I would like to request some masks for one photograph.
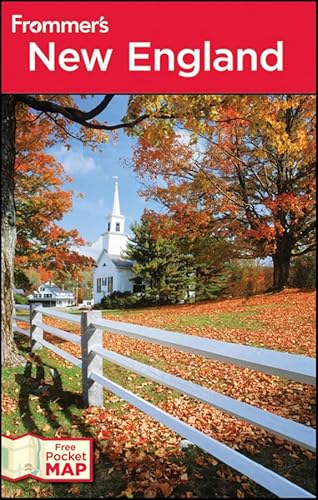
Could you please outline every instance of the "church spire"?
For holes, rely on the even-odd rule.
[[[116,176],[114,176],[115,184],[114,195],[112,212],[111,216],[120,216],[120,207],[119,198],[118,181],[118,177]]]
[[[118,176],[114,177],[115,182],[114,191],[113,205],[111,214],[107,216],[107,229],[105,233],[103,233],[103,248],[108,254],[120,256],[122,252],[126,249],[127,243],[127,237],[125,233],[125,218],[120,212],[119,194],[118,185]]]

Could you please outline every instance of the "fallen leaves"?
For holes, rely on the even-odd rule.
[[[205,462],[204,456],[203,455],[199,455],[196,459],[195,461],[197,465],[203,465]]]
[[[172,493],[173,489],[170,484],[166,483],[159,483],[159,487],[161,492],[164,497],[168,497]]]
[[[245,496],[244,492],[240,491],[242,490],[237,490],[236,495],[238,498],[245,498]]]
[[[197,471],[193,473],[175,459],[191,451],[181,451],[178,446],[181,438],[131,405],[121,402],[120,398],[107,392],[107,402],[115,404],[114,408],[100,408],[90,407],[83,412],[83,421],[94,434],[97,447],[94,453],[95,464],[99,463],[105,455],[112,465],[107,474],[120,473],[125,477],[126,487],[120,493],[128,498],[149,498],[174,496],[177,488],[182,486],[182,497],[191,498],[196,496],[191,487],[191,480],[203,481],[204,468],[208,467],[218,481],[234,484],[232,494],[239,498],[255,495],[246,479],[211,456],[200,453],[192,459]],[[313,293],[294,291],[286,291],[278,294],[200,304],[152,308],[142,312],[125,312],[122,319],[127,322],[168,329],[177,324],[180,316],[189,318],[189,323],[183,330],[188,334],[225,341],[261,346],[313,356],[315,348],[315,297]],[[279,415],[315,427],[315,392],[312,386],[301,384],[247,369],[221,363],[183,352],[105,332],[105,346],[107,334],[107,348],[126,356],[139,355],[170,373]],[[134,373],[129,372],[126,377],[127,383],[135,383],[136,391],[154,387],[153,392],[166,396],[157,406],[208,435],[261,462],[263,450],[270,450],[269,463],[286,474],[286,467],[289,462],[300,464],[303,460],[314,461],[313,454],[246,422],[241,421],[205,404],[146,381],[140,383]],[[220,313],[236,314],[257,312],[257,321],[261,328],[214,328],[205,323],[201,326],[191,322],[194,317],[202,316],[211,318]],[[49,340],[75,356],[80,357],[79,347],[47,334]],[[79,333],[77,326],[47,318],[48,323],[74,333]],[[7,412],[14,400],[4,399],[2,410]],[[59,428],[54,435],[65,436],[63,429]],[[110,311],[107,318],[119,321],[118,315],[112,317]]]
[[[2,486],[1,491],[1,496],[4,498],[11,498],[22,497],[23,493],[21,489],[16,489],[13,491],[6,487]]]
[[[72,486],[72,487],[68,489],[68,493],[69,493],[73,495],[78,495],[80,492],[80,488],[77,486]]]
[[[16,411],[17,405],[14,399],[5,394],[2,394],[1,399],[1,411],[4,413],[9,414]]]

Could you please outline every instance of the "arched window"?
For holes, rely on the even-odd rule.
[[[108,231],[110,231],[110,230],[111,225],[109,221],[108,223]]]
[[[116,232],[120,232],[120,223],[118,222],[116,222]]]

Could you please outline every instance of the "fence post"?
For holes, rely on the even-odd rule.
[[[33,351],[39,349],[43,347],[40,341],[43,340],[43,328],[35,325],[34,324],[35,319],[37,321],[42,322],[42,313],[38,312],[35,311],[35,308],[39,307],[43,304],[39,303],[30,303],[30,331],[31,347],[31,351]]]
[[[103,396],[103,387],[94,381],[90,380],[89,376],[92,371],[100,375],[103,375],[103,358],[90,351],[93,346],[103,346],[103,329],[95,328],[91,323],[93,319],[101,319],[101,311],[86,311],[81,313],[81,343],[82,365],[82,388],[83,402],[85,406],[103,406],[104,399]]]

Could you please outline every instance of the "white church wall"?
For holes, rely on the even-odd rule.
[[[103,297],[109,295],[110,293],[108,285],[108,278],[113,278],[112,283],[112,291],[129,292],[133,292],[133,287],[134,283],[131,281],[134,277],[134,273],[129,269],[118,269],[113,263],[109,264],[109,263],[105,266],[100,266],[95,269],[94,276],[94,303],[97,303],[101,301]],[[98,285],[98,278],[100,281]]]
[[[125,233],[125,217],[120,213],[120,209],[118,185],[118,181],[116,177],[112,212],[106,219],[106,231],[102,234],[103,238],[103,250],[97,261],[97,265],[94,271],[94,304],[99,303],[103,297],[108,295],[114,291],[118,291],[123,292],[128,291],[133,292],[133,283],[131,279],[134,275],[130,268],[122,267],[120,262],[117,262],[118,267],[112,262],[111,258],[121,259],[123,254],[127,247],[128,237]]]
[[[124,269],[126,270],[120,270],[118,274],[118,290],[122,292],[127,292],[125,291],[133,292],[133,286],[134,282],[130,280],[135,276],[133,272],[129,269],[129,270]]]
[[[101,301],[103,297],[110,294],[109,289],[110,284],[108,280],[110,278],[112,278],[112,288],[114,292],[118,287],[118,283],[117,268],[113,263],[108,255],[105,252],[102,257],[99,259],[98,264],[94,271],[94,302],[95,304]]]

